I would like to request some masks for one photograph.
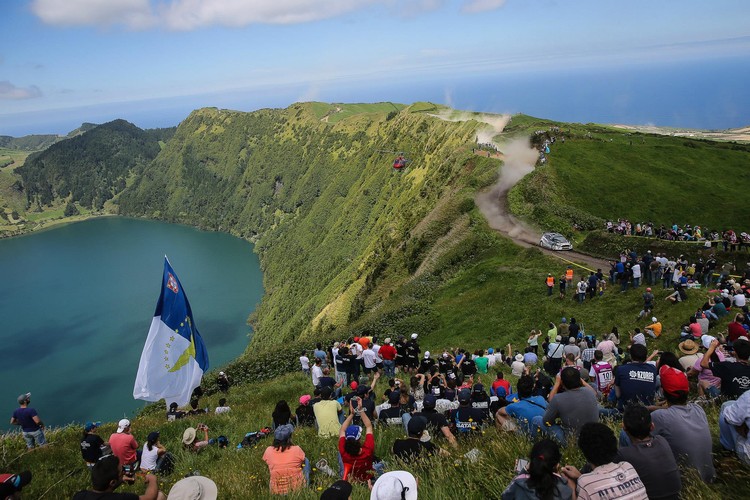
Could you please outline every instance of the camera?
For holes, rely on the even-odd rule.
[[[122,466],[123,474],[123,481],[131,484],[135,481],[135,477],[136,471],[138,468],[137,462],[132,464],[126,464]]]

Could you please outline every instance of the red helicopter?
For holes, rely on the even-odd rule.
[[[400,171],[404,169],[410,161],[406,156],[406,152],[401,152],[385,150],[378,150],[379,153],[384,153],[393,154],[397,155],[393,162],[392,167],[395,171]]]

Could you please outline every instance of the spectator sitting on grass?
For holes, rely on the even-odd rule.
[[[562,457],[559,447],[553,440],[543,439],[533,446],[529,455],[529,460],[526,470],[519,471],[519,474],[502,494],[502,500],[509,500],[533,498],[561,500],[574,499],[575,482],[558,474],[560,461]]]
[[[309,484],[310,464],[303,451],[299,446],[293,445],[291,439],[295,427],[290,424],[284,424],[275,428],[273,445],[267,447],[263,455],[263,460],[268,464],[270,475],[270,493],[276,495],[285,495],[293,491],[300,490]]]
[[[215,410],[215,414],[221,414],[229,412],[232,409],[227,405],[227,401],[226,398],[219,398],[219,403]]]
[[[127,494],[113,494],[114,490],[124,482],[124,471],[120,464],[119,459],[113,455],[107,455],[98,460],[91,470],[91,478],[93,489],[89,490],[79,491],[73,496],[73,500],[86,500],[104,498],[121,498],[124,500],[166,500],[166,496],[158,490],[158,484],[156,476],[149,474],[144,475],[144,481],[146,484],[146,490],[143,495]]]
[[[615,462],[628,462],[634,467],[645,486],[649,499],[678,499],[682,486],[680,471],[669,444],[664,437],[658,435],[652,436],[653,425],[650,411],[643,405],[633,404],[626,407],[623,417],[620,446]]]
[[[615,463],[617,452],[617,440],[612,430],[604,424],[591,422],[584,425],[581,429],[578,439],[578,445],[585,458],[593,468],[591,472],[583,474],[574,466],[567,465],[561,469],[564,476],[576,482],[576,490],[577,498],[585,500],[592,499],[626,497],[630,500],[648,500],[647,492],[635,468],[628,462]],[[617,496],[613,496],[610,492],[617,492]]]

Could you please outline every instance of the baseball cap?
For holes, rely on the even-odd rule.
[[[30,400],[31,396],[31,393],[29,392],[24,394],[19,395],[17,399],[19,404],[23,404],[29,400]]]
[[[647,292],[651,292],[653,290],[649,287],[647,287],[646,290]]]
[[[384,343],[386,344],[390,344],[391,342],[391,338],[389,337],[387,338],[385,338]]]
[[[350,388],[353,390],[357,390],[357,389],[359,385],[357,381],[352,381],[350,384]]]
[[[160,435],[161,434],[157,431],[152,431],[154,432],[149,433],[147,437],[147,441],[154,441],[154,442],[159,439]]]
[[[559,342],[563,339],[562,338],[559,334],[557,337],[556,335],[556,341]]]
[[[307,405],[311,399],[311,396],[306,394],[301,396],[300,395],[299,402],[302,405]]]
[[[218,497],[218,489],[216,485],[211,479],[201,476],[191,476],[180,480],[173,486],[169,492],[168,497],[171,500],[216,500]]]
[[[84,428],[85,432],[89,432],[95,428],[99,427],[102,423],[99,421],[94,422],[92,421],[87,421],[85,424]]]
[[[672,367],[664,365],[660,370],[660,374],[662,389],[665,394],[675,395],[680,391],[687,393],[689,390],[689,385],[685,373]]]
[[[423,401],[423,407],[429,409],[434,409],[436,405],[436,397],[432,394],[426,394]]]
[[[350,425],[345,432],[345,440],[360,440],[362,432],[362,427],[357,425]]]
[[[425,351],[424,356],[425,360],[426,359],[430,358],[430,353],[429,351]]]
[[[488,348],[487,352],[489,353],[487,354],[493,354],[494,352],[494,348],[490,348],[492,347]]]
[[[370,496],[370,500],[415,500],[418,498],[417,491],[417,481],[411,473],[404,471],[391,471],[380,476],[373,486]]]
[[[352,485],[348,482],[344,480],[338,480],[323,492],[320,498],[322,500],[348,500],[352,492]]]
[[[484,391],[484,386],[480,383],[478,383],[473,386],[473,392],[476,393],[483,393]]]
[[[23,487],[29,484],[32,479],[32,474],[29,470],[16,474],[0,474],[0,489],[3,495],[7,495],[9,496],[18,491],[21,491]]]
[[[466,402],[470,401],[471,397],[471,392],[467,389],[463,389],[459,391],[458,398],[459,402]]]
[[[419,416],[415,416],[408,421],[407,428],[408,434],[411,436],[421,436],[425,430],[427,426],[427,422],[426,418]]]
[[[652,317],[651,320],[654,324],[655,323],[657,322],[657,318],[656,317]]]
[[[281,425],[276,428],[274,432],[274,438],[279,441],[287,441],[291,436],[294,430],[294,426],[290,424],[284,424],[286,425]]]
[[[117,433],[122,433],[125,429],[131,425],[129,420],[127,419],[121,419],[118,423]]]
[[[222,371],[220,371],[219,374],[221,376],[225,375],[226,374]]]
[[[708,349],[712,341],[717,339],[713,336],[709,335],[703,335],[700,339],[700,340],[702,344],[705,349]]]
[[[392,391],[389,395],[389,402],[390,404],[394,404],[399,403],[400,399],[400,391]]]
[[[416,339],[418,338],[418,334],[417,333],[413,333],[411,336],[412,339]]]

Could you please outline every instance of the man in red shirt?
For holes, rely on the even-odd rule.
[[[391,343],[391,338],[386,338],[383,345],[379,348],[378,355],[383,361],[384,370],[387,377],[395,377],[395,360],[397,352],[395,348]]]
[[[747,336],[748,333],[741,324],[744,322],[744,317],[741,313],[737,313],[733,321],[728,324],[728,335],[729,341],[733,343],[737,341],[740,336]]]
[[[493,382],[491,387],[492,389],[491,394],[503,398],[511,393],[510,383],[506,380],[504,378],[503,372],[497,371],[497,379]],[[504,396],[503,394],[498,394],[498,389],[502,387],[505,392]]]
[[[138,445],[131,433],[130,421],[127,419],[120,419],[116,433],[111,434],[109,440],[109,444],[112,450],[112,454],[118,457],[121,466],[133,463],[137,461],[137,451]]]

